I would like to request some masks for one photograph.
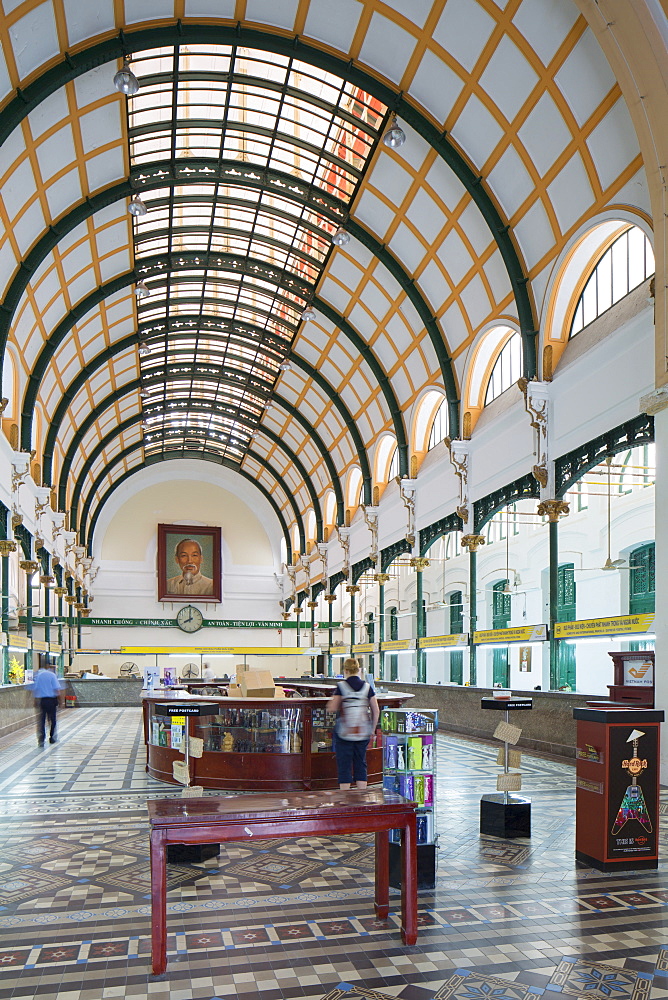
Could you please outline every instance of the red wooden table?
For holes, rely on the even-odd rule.
[[[389,911],[389,883],[388,834],[390,829],[402,829],[402,862],[401,933],[404,944],[415,944],[417,936],[416,804],[398,795],[380,789],[320,791],[289,793],[263,793],[214,797],[151,800],[147,802],[151,831],[152,965],[154,975],[166,970],[166,849],[169,844],[196,844],[274,838],[342,835],[369,832],[375,832],[375,911],[378,918],[385,919]]]

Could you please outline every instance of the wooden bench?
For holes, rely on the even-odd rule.
[[[415,944],[417,937],[416,803],[381,789],[353,790],[288,793],[261,793],[220,797],[180,798],[153,800],[147,802],[150,822],[152,929],[152,968],[155,975],[164,973],[167,965],[166,944],[166,847],[171,844],[200,844],[257,839],[342,835],[375,832],[375,911],[378,919],[386,919],[389,912],[389,863],[388,834],[391,829],[402,829],[402,846],[401,935],[405,945]]]

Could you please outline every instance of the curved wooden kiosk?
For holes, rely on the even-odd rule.
[[[208,788],[226,790],[271,790],[332,789],[338,787],[335,756],[332,750],[332,735],[335,717],[326,711],[327,697],[253,698],[236,698],[192,695],[187,692],[170,690],[142,696],[148,773],[159,780],[178,785],[173,776],[173,762],[183,759],[182,747],[187,726],[191,736],[202,738],[204,746],[202,757],[190,759],[191,783]],[[156,713],[155,706],[168,700],[220,706],[217,714],[171,720]],[[367,752],[368,782],[373,785],[382,782],[382,741],[379,729],[371,738]],[[413,695],[400,692],[378,695],[380,707],[401,707]]]

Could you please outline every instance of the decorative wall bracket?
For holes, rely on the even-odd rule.
[[[468,484],[470,452],[471,444],[469,440],[454,440],[447,438],[443,440],[448,448],[450,461],[460,482],[460,503],[456,509],[457,514],[464,524],[468,523],[471,518],[471,507],[469,499]]]
[[[363,504],[362,508],[365,521],[371,533],[371,540],[370,557],[376,566],[379,555],[378,542],[378,522],[379,516],[378,507],[369,505],[365,507]]]
[[[412,548],[415,544],[416,537],[415,518],[415,498],[417,486],[417,480],[413,479],[404,478],[398,480],[400,489],[401,498],[407,512],[407,529],[405,537]]]
[[[530,418],[531,426],[534,430],[534,454],[536,458],[536,463],[532,468],[532,474],[541,486],[541,498],[546,499],[555,495],[555,483],[554,462],[550,460],[549,447],[549,434],[550,400],[552,383],[520,378],[517,383],[518,389],[523,393],[526,411]]]
[[[348,578],[350,569],[350,527],[337,526],[337,532],[343,553],[343,563],[342,570]]]

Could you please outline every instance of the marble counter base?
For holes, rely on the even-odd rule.
[[[77,700],[77,706],[84,707],[137,707],[141,705],[141,699],[140,695],[143,683],[142,679],[127,678],[119,678],[96,680],[90,679],[68,678],[68,683],[75,693]]]
[[[24,685],[13,685],[0,688],[0,738],[14,731],[30,726],[35,727],[35,709],[32,694]]]

